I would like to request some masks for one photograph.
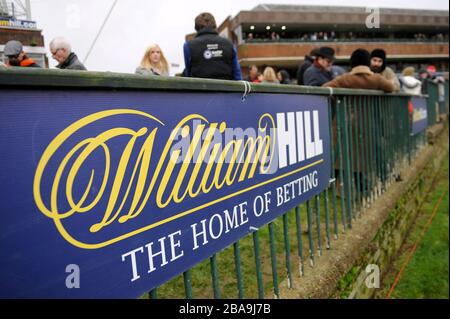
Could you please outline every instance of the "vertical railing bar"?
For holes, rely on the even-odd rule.
[[[304,274],[304,266],[303,249],[302,230],[301,221],[300,210],[300,206],[296,206],[295,210],[297,234],[298,249],[299,263],[299,275],[302,277]]]
[[[240,252],[239,241],[238,241],[233,244],[236,274],[238,292],[238,296],[239,300],[244,298],[244,293],[243,280],[241,268],[241,261]]]
[[[385,120],[385,134],[386,132],[385,139],[385,156],[386,156],[385,160],[386,170],[385,168],[386,189],[390,186],[390,172],[389,174],[390,168],[390,117],[389,110],[390,106],[388,98],[385,98],[385,106],[384,110]]]
[[[349,116],[347,113],[348,98],[344,96],[344,103],[343,107],[342,120],[341,124],[343,124],[344,140],[343,151],[345,168],[344,169],[344,185],[345,199],[347,214],[347,227],[351,229],[352,227],[352,205],[351,198],[352,200],[351,187],[351,174],[350,161],[349,156],[351,155],[349,149],[348,131],[349,123]]]
[[[390,180],[390,184],[392,185],[394,181],[393,179],[395,172],[394,173],[395,155],[395,126],[394,115],[394,111],[393,107],[394,107],[392,99],[389,99],[390,108],[389,109],[390,129]]]
[[[373,148],[373,152],[374,156],[373,160],[374,166],[373,170],[374,182],[374,198],[378,198],[379,195],[378,190],[378,149],[378,134],[377,130],[378,120],[376,113],[376,97],[374,96],[372,100],[372,106],[371,104],[373,123],[373,135],[374,139]]]
[[[211,272],[212,281],[214,297],[215,299],[219,299],[221,298],[220,291],[219,280],[217,264],[217,254],[213,254],[210,258]]]
[[[311,212],[310,201],[308,200],[306,202],[307,216],[308,234],[309,250],[310,264],[312,268],[314,265],[314,245],[312,235],[312,221]]]
[[[403,141],[403,146],[402,151],[403,149],[402,160],[402,164],[401,171],[405,165],[409,163],[408,158],[409,150],[408,152],[409,147],[408,142],[410,138],[410,132],[408,132],[409,124],[409,112],[408,103],[405,104],[406,98],[400,97],[399,98],[399,103],[404,106],[403,107],[403,121],[404,125],[402,143]]]
[[[192,287],[191,272],[192,271],[188,270],[183,273],[183,278],[185,290],[186,299],[191,299],[193,298]]]
[[[338,186],[340,191],[340,195],[341,216],[343,227],[343,232],[345,232],[347,226],[346,223],[346,218],[344,196],[344,176],[343,169],[344,165],[342,141],[342,127],[341,120],[342,122],[341,114],[343,110],[341,99],[342,98],[338,97],[337,102],[336,112],[337,130],[337,136],[339,167],[339,184]]]
[[[158,299],[157,292],[157,288],[155,288],[149,292],[149,297],[150,299],[154,299],[154,300]]]
[[[354,133],[355,139],[355,165],[354,174],[356,174],[355,179],[356,179],[355,186],[355,198],[357,207],[355,212],[355,216],[357,215],[361,218],[362,203],[361,205],[361,178],[360,152],[359,148],[361,143],[360,136],[360,131],[359,127],[360,125],[359,116],[361,105],[360,101],[362,97],[358,96],[355,100],[357,101],[354,106],[354,119],[355,135]]]
[[[397,99],[398,103],[402,106],[401,117],[402,126],[401,143],[401,160],[400,171],[403,166],[404,166],[406,158],[407,152],[407,148],[406,150],[407,144],[407,137],[405,136],[407,125],[406,119],[407,119],[405,112],[408,108],[403,102],[404,102],[403,98],[399,97]]]
[[[400,102],[404,105],[404,108],[408,111],[404,112],[404,118],[403,120],[405,124],[404,132],[403,133],[408,135],[403,137],[404,148],[403,160],[403,164],[411,165],[410,150],[410,143],[412,139],[410,129],[408,132],[409,126],[409,103],[410,99],[408,98],[399,98]]]
[[[420,135],[416,136],[414,135],[413,137],[408,139],[408,164],[409,166],[412,162],[412,149],[415,147],[412,145],[416,144],[416,139],[417,141],[419,137],[421,137]],[[408,110],[408,133],[411,134],[412,130],[412,120],[413,112],[410,116],[409,111],[409,107]],[[409,135],[410,137],[412,136],[410,135]]]
[[[292,275],[290,251],[289,229],[288,224],[288,213],[283,214],[283,229],[284,241],[285,251],[286,267],[288,278],[288,289],[292,288]]]
[[[361,215],[366,206],[365,190],[366,186],[366,178],[365,167],[367,162],[366,155],[366,138],[364,134],[365,130],[364,119],[365,105],[365,101],[366,103],[365,97],[360,97],[361,103],[359,109],[358,120],[360,128],[359,133],[359,144],[361,148],[360,153],[361,154],[360,159],[360,167],[359,171],[360,181],[360,185],[361,191],[360,189],[361,211]]]
[[[363,99],[365,100],[364,107],[364,151],[366,155],[366,159],[364,167],[364,175],[365,195],[367,207],[370,207],[370,195],[369,197],[370,189],[370,166],[369,168],[370,160],[370,155],[369,151],[370,137],[368,118],[368,111],[369,97],[367,96]]]
[[[381,197],[382,193],[382,172],[383,168],[382,167],[383,163],[382,152],[383,152],[382,147],[382,141],[383,137],[382,128],[382,123],[383,123],[381,111],[381,97],[377,97],[376,100],[377,119],[378,123],[378,161],[379,185],[379,194]]]
[[[376,177],[376,124],[376,120],[374,112],[375,97],[372,97],[370,106],[371,130],[372,142],[371,146],[372,154],[372,159],[371,163],[372,167],[372,196],[374,200],[377,198],[376,193],[377,178]]]
[[[328,101],[329,128],[330,136],[330,146],[331,170],[330,175],[332,195],[333,216],[334,228],[334,233],[335,239],[338,239],[338,215],[336,199],[336,187],[337,181],[336,183],[335,168],[335,162],[336,160],[334,150],[334,135],[335,133],[333,129],[332,105],[332,97],[330,97]]]
[[[329,206],[329,201],[328,188],[326,188],[324,192],[324,201],[325,213],[326,233],[326,248],[328,251],[331,247],[330,232],[330,225]]]
[[[381,173],[382,189],[382,193],[384,193],[386,189],[386,134],[386,118],[385,111],[386,101],[386,97],[380,97],[380,109],[381,131],[381,138],[380,142],[381,156]]]
[[[264,299],[264,290],[262,274],[261,265],[260,249],[259,244],[259,231],[256,231],[252,233],[252,234],[254,246],[255,259],[256,273],[257,278],[258,296],[259,299]]]
[[[280,297],[279,292],[278,277],[277,268],[277,255],[275,243],[274,225],[272,221],[271,223],[268,224],[269,232],[270,251],[271,253],[271,261],[273,282],[273,286],[275,298],[279,298]]]
[[[398,103],[396,103],[396,98],[392,99],[392,100],[394,108],[393,117],[393,123],[395,123],[394,137],[393,142],[394,140],[394,167],[393,165],[395,181],[397,180],[397,171],[399,159],[399,149],[400,145],[399,140],[399,136],[398,132],[401,131],[402,124],[398,119],[398,112],[402,110],[398,110]]]
[[[321,235],[321,231],[320,226],[321,228],[320,213],[320,206],[319,195],[316,195],[315,198],[315,208],[317,229],[318,245],[318,255],[319,257],[322,256],[322,248]]]
[[[403,121],[404,125],[403,134],[404,134],[403,141],[404,145],[403,146],[403,150],[402,161],[403,165],[408,165],[410,164],[409,153],[409,144],[411,131],[409,128],[409,108],[408,106],[409,102],[409,98],[401,97],[400,96],[399,100],[402,105],[404,105],[403,116]]]
[[[355,178],[354,174],[355,170],[354,156],[353,141],[353,117],[354,119],[353,107],[355,98],[356,97],[352,96],[347,99],[347,117],[348,127],[347,125],[348,133],[348,155],[350,163],[350,168],[349,172],[350,176],[350,201],[352,209],[352,218],[354,219],[355,217],[353,213],[356,205],[355,200],[354,192]]]
[[[373,204],[374,198],[374,188],[375,183],[374,176],[374,144],[373,119],[372,106],[373,102],[373,98],[372,95],[369,99],[368,109],[369,131],[370,140],[369,145],[369,165],[370,171],[369,169],[370,179],[370,200]]]

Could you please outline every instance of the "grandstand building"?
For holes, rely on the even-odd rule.
[[[241,11],[234,17],[228,17],[219,27],[220,34],[232,40],[238,48],[238,55],[244,74],[250,65],[264,66],[268,65],[286,69],[293,75],[311,49],[322,46],[330,46],[336,50],[336,64],[346,65],[353,50],[361,47],[370,51],[376,48],[384,48],[388,56],[388,64],[399,73],[407,65],[414,65],[417,69],[433,63],[439,71],[448,71],[449,38],[449,11],[393,9],[378,8],[378,21],[373,19],[375,11],[360,7],[342,7],[291,5],[268,5],[260,5],[249,11]],[[368,25],[367,21],[380,23],[374,27],[373,23]]]

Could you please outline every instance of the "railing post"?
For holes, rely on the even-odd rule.
[[[326,233],[326,248],[327,250],[331,248],[330,232],[329,207],[329,198],[328,188],[326,188],[324,192],[324,201],[325,213]]]
[[[158,299],[157,294],[157,288],[155,288],[149,292],[149,297],[150,299],[154,299],[154,300]]]
[[[334,149],[334,143],[335,133],[333,129],[332,103],[332,98],[330,96],[328,106],[329,123],[330,141],[330,163],[331,169],[330,176],[332,195],[333,217],[334,229],[334,233],[335,239],[338,239],[338,215],[336,199],[336,187],[337,181],[336,183],[335,168],[335,161],[336,161]],[[335,116],[336,118],[336,111]]]
[[[360,131],[360,125],[361,125],[359,117],[361,109],[361,97],[359,96],[355,99],[356,101],[354,109],[354,126],[355,134],[354,132],[355,164],[354,172],[355,176],[355,199],[356,205],[355,216],[361,217],[362,210],[361,193],[361,166],[360,159],[361,161],[360,147],[362,147],[362,141]]]
[[[310,201],[308,200],[306,202],[307,216],[308,234],[309,250],[310,264],[312,268],[314,265],[314,245],[312,235],[312,219],[311,212]]]
[[[348,101],[346,97],[344,97],[343,110],[340,114],[342,117],[341,122],[342,128],[344,135],[343,144],[344,172],[343,170],[344,176],[344,187],[346,208],[347,218],[347,227],[351,229],[352,227],[352,202],[351,185],[352,181],[351,176],[351,164],[349,144],[348,136],[349,116],[347,113],[347,107]]]
[[[257,283],[258,289],[258,298],[260,299],[264,299],[264,289],[262,275],[261,264],[260,255],[259,238],[259,234],[258,230],[252,233],[252,234],[254,246],[255,264],[256,268]]]
[[[300,206],[297,206],[295,209],[296,222],[297,238],[298,246],[299,266],[299,275],[302,277],[304,274],[304,266],[303,247],[302,232],[301,221],[300,210]]]
[[[274,294],[276,298],[279,298],[279,287],[278,283],[277,262],[277,256],[275,240],[274,227],[274,225],[272,221],[268,226],[269,230],[269,240],[270,244],[271,260],[272,270],[273,284]]]
[[[283,232],[284,238],[285,254],[286,266],[288,281],[288,288],[292,288],[292,274],[290,256],[290,242],[289,238],[288,217],[288,213],[283,214]]]
[[[346,110],[348,137],[348,155],[350,163],[349,162],[350,185],[349,190],[350,188],[350,202],[352,209],[352,218],[355,219],[356,201],[355,184],[356,186],[355,169],[355,156],[356,156],[354,148],[354,138],[353,140],[354,130],[353,128],[354,124],[354,112],[353,112],[355,97],[354,96],[346,98]]]
[[[238,292],[238,298],[243,300],[244,296],[244,291],[242,274],[241,267],[241,261],[240,254],[239,241],[237,241],[237,242],[233,244],[234,254],[236,273],[237,284]]]
[[[185,291],[186,299],[191,299],[193,298],[192,289],[192,283],[190,270],[187,270],[187,271],[183,273],[183,277],[184,281]]]
[[[318,255],[319,257],[322,256],[322,250],[321,235],[321,231],[320,226],[321,228],[320,213],[320,208],[319,195],[316,195],[315,198],[315,208],[317,229],[318,245]]]
[[[211,272],[213,289],[214,297],[215,299],[219,299],[221,298],[220,291],[219,279],[217,265],[217,256],[215,253],[210,259],[211,268]]]
[[[343,106],[340,99],[338,97],[336,109],[337,131],[337,145],[338,149],[339,169],[339,173],[338,177],[339,181],[339,185],[338,185],[340,192],[341,215],[343,227],[343,232],[345,232],[347,225],[346,221],[345,204],[344,200],[347,200],[344,195],[345,195],[344,190],[344,162],[342,140],[342,134],[343,136],[342,127],[342,123],[343,119],[342,118]]]

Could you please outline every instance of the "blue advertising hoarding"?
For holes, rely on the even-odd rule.
[[[421,97],[412,97],[410,102],[413,106],[409,108],[412,110],[411,129],[411,135],[415,135],[426,130],[428,121],[427,118],[427,102],[425,98]]]
[[[328,186],[330,173],[328,106],[326,97],[288,94],[253,94],[243,101],[238,93],[137,92],[88,91],[76,90],[27,90],[3,89],[0,98],[0,163],[2,170],[0,177],[1,198],[0,205],[0,298],[136,298],[181,273],[273,220],[278,216],[324,190]]]

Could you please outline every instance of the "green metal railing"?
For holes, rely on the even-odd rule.
[[[293,277],[307,274],[305,260],[309,259],[309,265],[313,268],[325,249],[330,250],[334,244],[339,245],[339,233],[351,230],[354,219],[364,217],[364,211],[396,181],[401,180],[400,171],[405,164],[409,164],[426,143],[424,132],[412,137],[408,104],[410,97],[405,95],[363,95],[339,94],[330,98],[330,129],[333,134],[331,155],[333,166],[329,187],[321,194],[285,214],[268,225],[268,233],[260,230],[253,233],[255,266],[253,275],[257,278],[257,295],[244,293],[242,279],[236,281],[238,294],[228,294],[227,298],[264,298],[272,291],[275,298],[280,298],[280,282],[286,280],[288,289],[293,288]],[[266,249],[266,256],[261,248],[260,236],[267,236],[266,244],[269,248],[270,254]],[[279,223],[282,228],[283,240],[277,241],[275,235]],[[235,261],[240,264],[243,258],[235,249]],[[235,267],[237,278],[243,277],[241,268]],[[262,264],[268,263],[270,258],[271,268],[263,270]],[[292,266],[297,261],[299,271],[294,271]],[[203,298],[208,297],[207,293],[201,293],[196,297]],[[284,245],[277,255],[277,245]],[[214,296],[218,295],[214,287]],[[280,257],[284,255],[283,264]]]
[[[176,278],[149,292],[147,298],[253,298],[280,297],[281,283],[287,282],[287,289],[294,289],[294,277],[306,276],[310,267],[314,267],[325,251],[339,244],[339,235],[351,230],[354,220],[364,218],[364,211],[397,180],[401,179],[400,170],[404,165],[410,163],[426,143],[425,132],[412,136],[408,104],[411,96],[403,94],[384,94],[378,91],[315,88],[259,84],[252,87],[252,93],[312,94],[328,96],[329,117],[331,137],[330,154],[332,166],[329,187],[320,194],[284,214],[275,220],[200,263]],[[123,90],[147,90],[243,92],[243,84],[238,82],[190,79],[156,78],[146,79],[137,76],[108,73],[57,72],[45,71],[6,71],[0,70],[0,87],[43,88],[104,89]],[[431,107],[438,100],[437,90],[431,85],[428,97],[429,125],[436,124],[436,114],[442,110]],[[448,104],[448,81],[446,100]]]
[[[309,265],[313,268],[325,249],[330,250],[334,244],[339,245],[339,233],[351,230],[353,221],[357,218],[363,218],[365,210],[395,182],[401,179],[400,170],[405,164],[409,164],[426,143],[425,132],[412,136],[408,105],[410,97],[405,95],[352,95],[347,93],[342,95],[338,94],[330,98],[330,130],[333,136],[331,153],[333,169],[330,178],[330,186],[324,192],[280,217],[268,225],[268,233],[260,230],[253,233],[254,253],[255,260],[254,275],[257,279],[257,295],[244,293],[242,279],[236,281],[238,294],[229,294],[227,298],[262,298],[268,295],[272,289],[274,298],[280,298],[280,281],[287,280],[287,288],[293,288],[293,277],[307,274],[305,260],[309,259]],[[260,236],[267,236],[266,244],[269,248],[270,254],[266,249],[266,256],[261,248]],[[277,223],[282,226],[283,240],[277,241],[275,235]],[[243,257],[235,250],[235,261],[240,264]],[[235,270],[238,278],[243,277],[242,270],[237,266]],[[262,265],[270,260],[271,268],[264,270]],[[294,271],[292,266],[297,261],[299,271]],[[196,297],[205,298],[209,294],[201,293]],[[277,255],[277,245],[284,245]],[[281,266],[280,258],[284,254],[284,261]],[[214,286],[214,296],[217,296],[216,289]]]

